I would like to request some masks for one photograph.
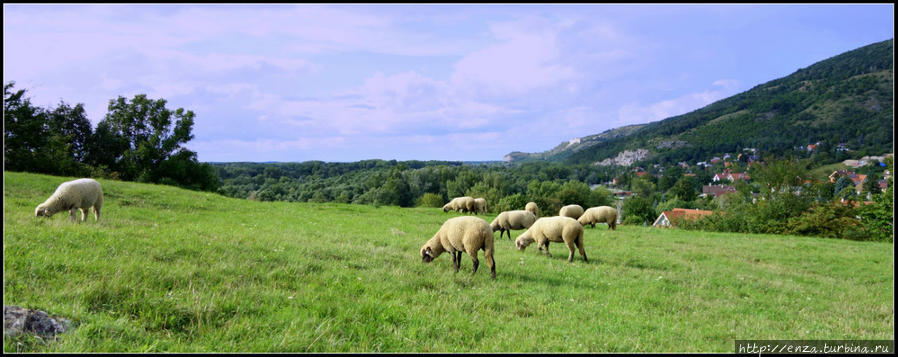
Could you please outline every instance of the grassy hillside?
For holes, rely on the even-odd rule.
[[[894,337],[893,245],[801,237],[705,233],[631,226],[587,228],[585,236],[590,263],[566,261],[567,250],[559,244],[551,244],[552,257],[541,256],[533,247],[520,253],[508,239],[496,240],[497,280],[491,280],[485,264],[472,277],[470,257],[462,257],[462,272],[454,274],[447,253],[428,265],[420,261],[418,249],[452,214],[433,208],[407,208],[355,205],[247,201],[163,186],[102,180],[105,198],[102,221],[72,224],[64,213],[45,220],[33,217],[34,208],[68,178],[4,171],[4,304],[39,309],[74,320],[76,329],[48,342],[28,335],[4,339],[4,352],[147,351],[194,352],[225,351],[288,351],[531,352],[554,351],[733,351],[734,339],[890,339]]]
[[[694,162],[707,160],[715,155],[737,152],[746,147],[756,148],[764,152],[789,152],[796,146],[823,141],[833,147],[840,142],[862,155],[881,155],[892,150],[894,86],[893,63],[893,40],[889,39],[862,47],[813,64],[790,75],[761,84],[745,92],[723,99],[691,112],[647,124],[602,141],[591,140],[584,136],[577,145],[561,145],[552,150],[537,154],[515,153],[507,159],[540,159],[577,164],[599,162],[626,150],[645,149],[651,151],[646,163],[663,163],[672,164],[682,161]]]

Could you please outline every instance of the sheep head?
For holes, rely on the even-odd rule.
[[[35,217],[39,217],[41,216],[48,217],[53,216],[51,215],[55,212],[52,212],[46,207],[42,204],[42,205],[37,206],[35,210]]]
[[[515,241],[515,246],[516,244],[517,249],[523,251],[524,249],[535,241],[533,238],[528,236],[524,234],[520,235]]]
[[[424,246],[421,251],[422,261],[426,263],[428,263],[434,260],[436,258],[435,257],[432,250],[430,246]]]

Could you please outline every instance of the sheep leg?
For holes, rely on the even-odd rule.
[[[100,214],[100,208],[96,206],[93,206],[92,208],[95,215],[95,222],[99,220]]]
[[[456,273],[459,271],[460,267],[461,252],[460,251],[456,251],[456,252],[451,253],[453,262],[454,269]]]
[[[492,250],[485,250],[485,256],[488,267],[489,266],[491,273],[491,279],[495,279],[496,274],[494,256],[493,258]]]
[[[472,275],[476,272],[479,266],[479,260],[477,259],[476,252],[474,254],[470,254],[473,262],[473,266]]]
[[[577,239],[577,245],[580,255],[584,258],[584,262],[588,263],[588,260],[585,252],[583,235],[581,234]],[[573,248],[571,248],[571,255],[573,255]]]
[[[76,218],[76,209],[74,208],[72,208],[68,211],[70,211],[70,218],[71,222],[75,222]]]
[[[85,208],[80,208],[79,210],[81,214],[81,220],[82,222],[86,222],[87,217],[89,213],[89,209]]]
[[[541,244],[540,249],[546,256],[551,257],[550,253],[549,252],[549,241],[547,240]]]
[[[570,241],[567,241],[565,242],[569,250],[569,253],[568,262],[572,262],[575,251],[574,242]],[[581,252],[582,254],[582,249]]]

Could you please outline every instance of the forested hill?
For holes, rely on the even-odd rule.
[[[643,149],[645,163],[674,164],[681,161],[694,162],[706,160],[715,155],[738,152],[745,148],[753,148],[766,153],[785,153],[801,146],[820,142],[823,149],[831,149],[840,144],[859,155],[876,155],[893,151],[893,40],[889,39],[841,54],[799,70],[789,76],[771,81],[689,113],[621,131],[617,129],[605,132],[621,135],[592,135],[566,142],[549,151],[533,154],[514,152],[505,157],[506,161],[537,160],[560,161],[572,164],[595,163],[614,158],[623,152],[633,152]]]

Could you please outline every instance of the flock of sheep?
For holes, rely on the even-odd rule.
[[[495,279],[494,242],[494,232],[500,231],[499,239],[507,232],[511,240],[511,230],[527,229],[515,241],[516,249],[523,250],[535,241],[540,252],[549,255],[548,247],[550,242],[564,242],[569,250],[568,262],[572,261],[576,248],[586,263],[588,262],[583,243],[584,226],[589,225],[594,228],[596,223],[607,223],[610,229],[614,230],[616,226],[617,209],[607,206],[591,207],[585,211],[580,205],[568,205],[561,208],[558,216],[539,218],[539,207],[533,202],[528,202],[524,210],[502,211],[489,225],[481,218],[470,216],[464,216],[448,219],[431,239],[422,246],[420,253],[424,262],[430,262],[444,252],[450,252],[455,271],[459,270],[462,251],[466,252],[473,261],[473,275],[479,267],[478,251],[482,249],[491,272],[491,277]],[[453,210],[464,213],[482,213],[486,211],[486,199],[465,196],[453,198],[450,202],[443,206],[443,212]]]
[[[558,216],[539,218],[539,210],[535,202],[528,202],[523,210],[513,210],[501,212],[489,225],[484,219],[472,216],[461,216],[448,219],[431,239],[422,246],[420,253],[424,262],[430,262],[445,252],[451,253],[455,271],[459,270],[462,252],[466,252],[473,261],[473,275],[479,267],[478,251],[482,249],[491,272],[491,277],[495,279],[494,244],[494,232],[500,231],[499,239],[507,232],[511,240],[511,230],[527,229],[515,241],[516,249],[523,250],[535,241],[540,252],[549,255],[548,247],[550,242],[564,242],[569,250],[568,262],[572,262],[576,247],[586,263],[588,262],[583,243],[584,226],[589,225],[594,228],[596,223],[607,223],[612,230],[616,228],[617,209],[607,206],[592,207],[584,211],[580,205],[568,205],[561,208]],[[103,199],[102,188],[96,180],[86,178],[63,182],[48,199],[36,207],[35,216],[49,217],[61,211],[69,211],[71,221],[75,221],[76,209],[81,211],[81,221],[85,221],[89,210],[94,211],[95,221],[99,220]],[[442,207],[444,212],[451,210],[466,213],[486,213],[486,199],[466,197],[456,197]]]

